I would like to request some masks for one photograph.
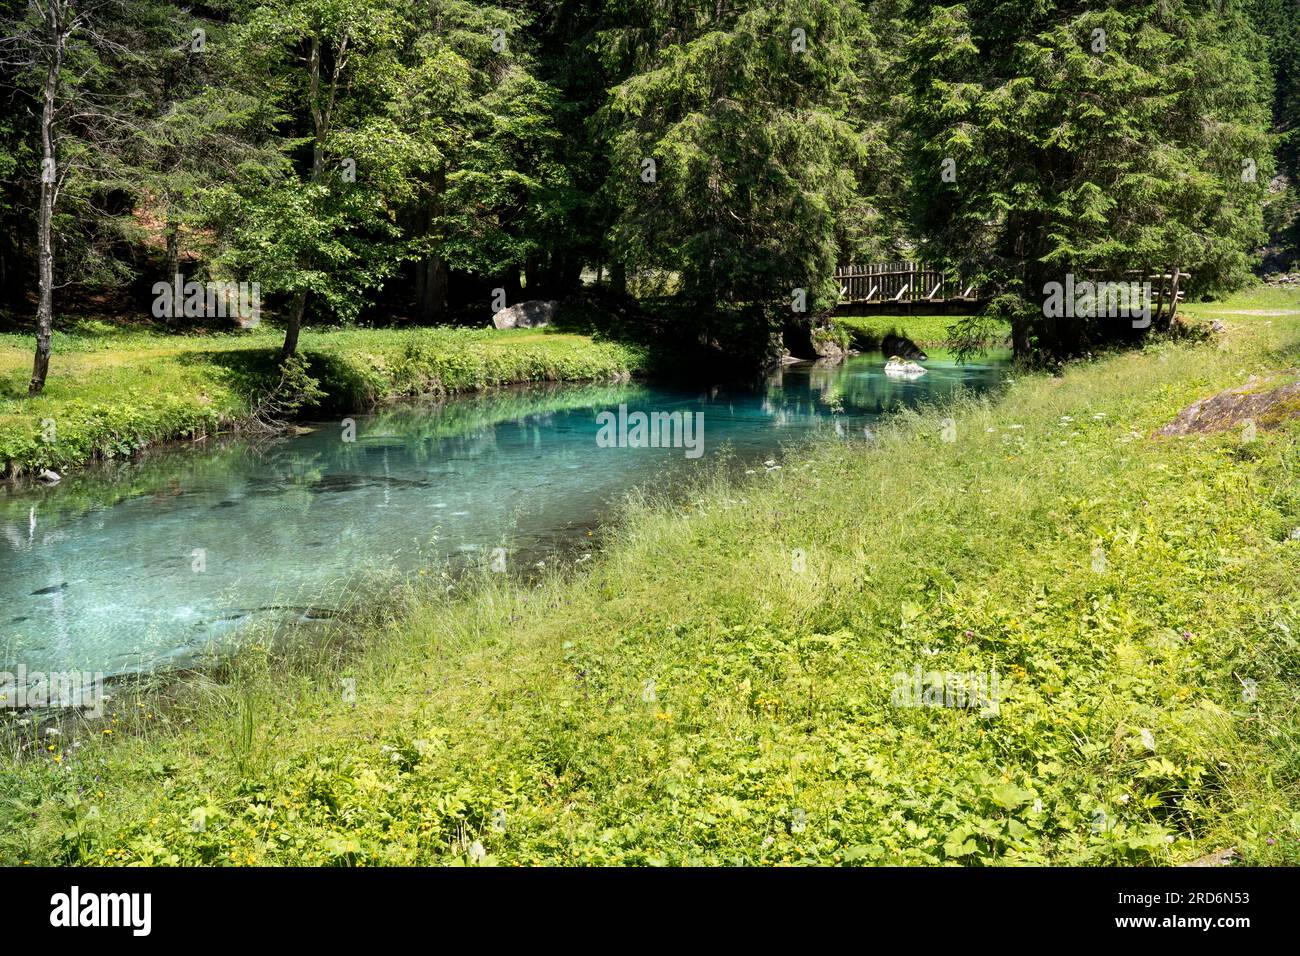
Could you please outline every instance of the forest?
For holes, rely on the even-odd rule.
[[[303,326],[482,323],[504,302],[585,297],[587,309],[633,315],[647,335],[750,365],[771,361],[788,334],[820,325],[837,300],[836,265],[912,257],[960,273],[983,290],[983,307],[964,324],[974,341],[990,321],[1010,321],[1017,354],[1034,362],[1066,359],[1132,333],[1093,322],[1062,322],[1043,314],[1044,283],[1068,273],[1115,277],[1180,269],[1193,296],[1241,288],[1265,249],[1285,268],[1297,245],[1296,173],[1300,139],[1300,15],[1293,0],[1056,3],[992,0],[950,5],[922,0],[516,0],[227,0],[184,5],[152,0],[3,0],[0,4],[0,308],[9,327],[34,332],[33,394],[45,385],[52,329],[65,314],[102,313],[147,317],[156,282],[255,283],[291,357]],[[178,314],[165,327],[195,325]]]

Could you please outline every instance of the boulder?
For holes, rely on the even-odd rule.
[[[1181,867],[1193,867],[1197,868],[1208,867],[1219,867],[1232,866],[1234,862],[1240,855],[1234,846],[1216,850],[1192,861],[1177,864]]]
[[[1275,427],[1300,414],[1300,381],[1285,381],[1284,377],[1274,376],[1270,382],[1252,375],[1244,385],[1226,390],[1196,402],[1183,409],[1174,420],[1157,431],[1157,436],[1175,436],[1224,430],[1250,421],[1265,429]]]
[[[814,335],[812,339],[812,347],[817,356],[819,361],[832,360],[836,362],[841,361],[846,357],[846,351],[836,339],[829,337],[821,337]]]
[[[543,327],[551,322],[558,307],[558,302],[554,300],[530,300],[499,310],[493,317],[493,325],[499,329]]]

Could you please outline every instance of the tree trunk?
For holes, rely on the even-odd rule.
[[[553,299],[563,298],[578,291],[581,285],[582,263],[577,257],[569,254],[556,253],[551,256],[548,272],[547,291],[546,298]]]
[[[445,262],[440,256],[430,255],[417,265],[418,272],[416,309],[417,317],[421,322],[431,323],[439,321],[445,317],[447,307],[448,273]]]
[[[313,36],[310,44],[309,61],[309,99],[312,115],[314,134],[312,148],[312,162],[311,181],[315,183],[320,181],[323,172],[324,158],[324,141],[328,131],[329,115],[321,111],[317,100],[321,74],[321,50],[319,38]],[[299,334],[308,296],[308,290],[302,289],[296,293],[286,327],[286,333],[280,356],[282,362],[294,356],[297,349]]]
[[[172,280],[180,271],[179,257],[180,251],[179,224],[170,218],[165,228],[167,275],[168,280]]]
[[[506,285],[508,304],[514,304],[524,298],[533,299],[545,297],[547,283],[542,256],[534,254],[526,257],[523,269],[523,280],[521,284],[519,269],[513,266],[507,276]]]
[[[51,3],[48,14],[52,31],[53,46],[45,80],[41,126],[42,152],[41,181],[38,220],[38,250],[39,274],[36,345],[32,376],[29,385],[29,394],[34,395],[42,391],[47,377],[51,349],[52,327],[52,296],[54,281],[54,270],[52,240],[52,220],[57,193],[58,181],[54,135],[55,111],[64,47],[63,24],[58,15],[58,6]]]
[[[294,297],[288,318],[284,342],[280,357],[282,363],[294,356],[296,353],[300,331],[308,294],[306,290],[301,290]]]
[[[166,276],[168,282],[175,282],[180,272],[179,257],[180,246],[178,225],[169,215],[165,229],[166,251],[165,255],[167,267]],[[178,317],[183,314],[183,309],[173,307],[167,319],[168,325],[174,325]]]
[[[432,253],[417,265],[417,291],[416,310],[417,318],[423,322],[435,322],[444,318],[447,310],[448,282],[448,270],[444,259],[436,253]],[[430,235],[435,230],[435,220],[441,211],[441,198],[446,185],[446,169],[441,169],[434,175],[433,194],[426,205],[426,215],[424,225],[424,236]]]

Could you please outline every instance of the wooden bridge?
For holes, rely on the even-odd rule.
[[[840,289],[840,309],[846,306],[870,306],[901,307],[909,311],[919,304],[927,307],[957,304],[972,305],[980,301],[977,287],[952,271],[935,269],[910,260],[880,263],[843,265],[837,268],[835,277]]]
[[[935,269],[914,261],[894,261],[878,263],[841,265],[834,274],[840,290],[840,299],[835,311],[841,314],[897,309],[908,313],[921,308],[935,312],[972,311],[983,302],[980,289],[972,282],[951,270]],[[1153,317],[1158,324],[1173,317],[1185,293],[1179,289],[1180,281],[1190,278],[1190,274],[1174,266],[1166,272],[1147,274],[1140,270],[1129,270],[1120,281],[1150,281],[1152,290],[1151,299]],[[1104,281],[1106,276],[1091,270],[1085,277],[1092,281]]]

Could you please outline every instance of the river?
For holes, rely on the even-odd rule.
[[[272,440],[222,440],[206,450],[169,451],[140,462],[87,468],[54,487],[5,493],[0,499],[0,671],[80,671],[111,675],[212,661],[257,622],[326,620],[357,595],[356,585],[471,564],[524,572],[561,554],[579,559],[622,496],[639,485],[668,492],[724,453],[729,468],[763,473],[791,443],[826,430],[856,441],[893,407],[941,400],[957,389],[988,390],[1006,374],[1003,359],[960,365],[945,355],[931,355],[928,374],[914,379],[888,377],[878,356],[858,356],[832,368],[790,365],[759,386],[692,389],[645,384],[512,388],[430,404],[404,404],[341,420],[311,423],[309,431]],[[691,458],[689,448],[600,447],[598,414],[626,411],[702,413],[702,455]]]

